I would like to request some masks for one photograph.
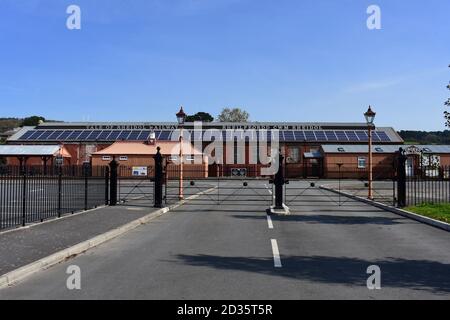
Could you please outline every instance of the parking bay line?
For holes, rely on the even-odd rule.
[[[271,243],[273,255],[274,261],[274,267],[279,268],[281,268],[282,267],[281,260],[278,247],[277,240],[275,239],[271,239]]]

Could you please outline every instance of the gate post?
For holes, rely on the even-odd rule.
[[[88,193],[89,185],[88,187],[89,178],[88,180],[89,175],[89,171],[90,167],[89,163],[84,163],[83,166],[84,185],[84,209],[85,211],[88,210],[88,205],[89,191]]]
[[[403,148],[399,148],[397,162],[397,206],[401,208],[405,207],[406,205],[406,165],[405,167],[407,157],[404,153],[404,152]]]
[[[160,208],[162,207],[163,183],[163,157],[160,152],[160,147],[157,147],[157,152],[155,156],[154,155],[155,166],[155,170],[154,191],[154,207],[156,208]]]
[[[118,164],[114,157],[112,161],[111,161],[109,165],[110,167],[110,199],[109,203],[111,207],[117,205],[117,190],[118,174],[117,172]]]
[[[283,166],[283,162],[284,158],[280,152],[279,155],[278,171],[275,175],[274,181],[275,189],[275,205],[274,209],[284,209],[283,206],[283,186],[285,182],[284,177]]]
[[[108,205],[109,203],[109,185],[110,173],[110,169],[107,165],[105,168],[105,177],[104,175],[105,181],[105,205]]]

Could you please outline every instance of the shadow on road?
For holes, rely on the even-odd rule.
[[[389,258],[385,260],[369,261],[356,258],[317,256],[282,256],[283,267],[274,269],[272,258],[230,257],[207,255],[176,255],[183,264],[200,267],[206,267],[225,270],[237,270],[287,278],[332,284],[337,284],[359,286],[366,286],[366,281],[369,276],[366,272],[368,265],[378,265],[381,270],[381,287],[400,288],[406,288],[444,294],[450,293],[450,264],[426,260],[413,260]]]
[[[272,216],[272,220],[277,221],[287,221],[302,222],[314,224],[338,224],[351,225],[364,224],[387,225],[391,225],[407,223],[404,218],[395,218],[371,216],[348,216],[326,215],[288,215],[284,216]],[[266,219],[266,215],[233,215],[233,217],[241,219]]]

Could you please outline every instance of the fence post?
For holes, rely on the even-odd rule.
[[[58,165],[58,207],[57,211],[58,215],[58,218],[60,218],[62,213],[62,166]]]
[[[284,158],[280,151],[279,153],[279,157],[278,170],[275,175],[274,181],[275,189],[275,208],[273,209],[284,209],[283,204],[283,187],[285,183],[283,166],[283,162]]]
[[[25,167],[25,169],[21,168],[21,174],[23,175],[22,184],[23,182],[22,191],[22,226],[25,226],[26,222],[26,204],[27,186],[27,171]]]
[[[84,163],[83,165],[84,183],[84,209],[85,211],[88,210],[88,179],[90,166],[89,163]]]
[[[107,165],[105,168],[105,205],[108,205],[109,203],[109,181],[110,169]]]
[[[405,167],[407,157],[404,153],[404,152],[403,148],[399,148],[398,154],[397,165],[397,204],[398,207],[402,208],[406,206],[406,165]]]
[[[157,147],[157,152],[155,156],[154,155],[155,167],[155,171],[154,192],[154,207],[159,208],[163,207],[162,206],[162,197],[163,191],[162,193],[163,181],[163,157],[160,152],[160,147]]]
[[[114,157],[112,161],[111,161],[109,165],[110,167],[110,199],[109,203],[111,207],[117,205],[117,193],[118,173],[117,175],[118,164]]]

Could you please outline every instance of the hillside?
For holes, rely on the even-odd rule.
[[[440,131],[431,131],[429,132],[425,131],[420,131],[404,130],[399,132],[400,136],[404,139],[405,143],[414,144],[450,144],[450,130]]]
[[[0,118],[0,133],[13,129],[22,125],[23,121],[23,119],[13,118]]]

